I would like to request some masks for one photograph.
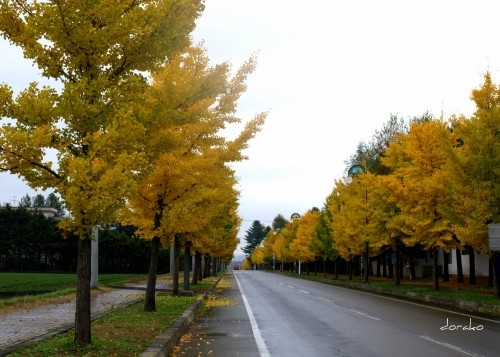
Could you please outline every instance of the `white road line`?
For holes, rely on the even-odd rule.
[[[495,320],[484,317],[469,314],[455,311],[450,309],[435,307],[436,306],[425,305],[424,303],[414,302],[409,301],[376,294],[369,292],[367,292],[356,290],[356,292],[367,295],[369,295],[384,299],[390,300],[402,303],[421,307],[429,309],[436,310],[449,313],[451,314],[474,318],[480,320],[486,321],[498,324],[500,324],[500,320]],[[349,288],[344,288],[347,289]]]
[[[269,352],[266,344],[261,334],[257,323],[252,310],[244,293],[240,283],[235,272],[233,272],[241,294],[251,325],[254,337],[261,357],[269,357],[271,356]]]
[[[305,294],[309,294],[309,292],[301,289],[299,289],[299,291],[305,293]]]
[[[418,337],[420,337],[424,339],[435,343],[453,350],[469,356],[476,357],[482,357],[482,355],[469,351],[453,345],[447,343],[442,341],[436,340],[432,338],[427,336],[422,335]]]
[[[364,316],[372,319],[378,321],[382,320],[381,319],[367,314],[363,312],[350,308],[350,310],[356,313],[360,314]]]

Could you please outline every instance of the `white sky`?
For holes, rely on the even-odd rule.
[[[248,81],[248,90],[240,100],[239,113],[242,118],[249,119],[259,112],[270,110],[266,125],[247,151],[250,159],[235,166],[241,183],[240,214],[244,220],[240,235],[241,239],[254,219],[268,225],[279,212],[287,218],[294,212],[303,213],[314,206],[321,208],[336,179],[344,176],[344,161],[352,154],[360,141],[369,141],[376,130],[381,128],[392,113],[404,117],[418,116],[427,111],[438,116],[443,112],[446,117],[453,113],[471,114],[475,108],[469,99],[471,90],[481,84],[483,73],[489,69],[496,81],[500,67],[500,2],[492,0],[460,1],[442,1],[360,0],[356,1],[310,0],[306,2],[286,0],[206,0],[206,9],[193,35],[195,41],[203,40],[213,63],[229,61],[236,70],[252,53],[258,52],[258,68]],[[7,82],[18,91],[36,78],[38,71],[22,59],[22,53],[2,41],[0,45],[0,82]],[[0,203],[12,202],[30,191],[18,178],[0,173]]]

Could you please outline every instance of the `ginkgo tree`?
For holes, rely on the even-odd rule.
[[[320,211],[317,217],[315,227],[313,231],[314,237],[309,243],[309,248],[317,257],[321,258],[323,272],[325,276],[327,272],[326,267],[326,263],[328,259],[335,262],[338,256],[337,252],[334,248],[334,238],[329,223],[331,220],[331,215],[327,209],[327,205],[325,202],[325,207]],[[337,274],[337,269],[334,270]]]
[[[166,213],[162,226],[167,229],[165,237],[173,237],[174,253],[174,263],[178,262],[180,247],[191,247],[197,252],[207,254],[216,261],[223,258],[232,257],[233,252],[237,245],[236,233],[241,219],[236,215],[238,194],[234,188],[236,182],[230,169],[223,170],[224,166],[217,169],[218,177],[211,175],[208,183],[198,185],[191,190],[185,193],[181,199],[173,201]],[[173,294],[178,294],[178,280],[179,270],[177,266],[172,273],[173,285]],[[183,259],[189,259],[188,255]],[[213,264],[214,270],[217,264]]]
[[[314,253],[311,249],[312,243],[316,237],[315,234],[319,216],[319,212],[316,208],[307,212],[300,217],[299,224],[297,230],[296,237],[290,244],[290,252],[294,258],[299,261],[299,274],[301,270],[300,264],[307,263],[315,260],[316,257]]]
[[[369,191],[370,184],[373,179],[373,175],[369,173],[355,175],[351,183],[347,184],[339,180],[335,182],[335,186],[331,194],[327,199],[327,208],[331,217],[329,224],[333,234],[335,243],[334,245],[335,249],[343,258],[349,262],[350,268],[349,272],[351,279],[353,270],[352,263],[354,258],[363,254],[374,255],[376,244],[376,237],[371,234],[369,222],[371,222],[371,218],[373,202],[370,201]]]
[[[489,72],[484,74],[484,81],[480,88],[474,89],[471,96],[476,106],[476,111],[470,119],[464,116],[453,118],[452,122],[455,138],[454,147],[450,154],[447,167],[454,178],[451,192],[455,202],[453,209],[454,229],[460,239],[469,249],[469,259],[474,258],[474,249],[483,253],[489,252],[487,227],[489,223],[500,223],[500,87],[494,83]],[[500,298],[500,254],[491,251],[495,276],[495,295]],[[469,266],[474,266],[473,260]]]
[[[214,216],[218,190],[228,182],[234,183],[232,170],[226,164],[246,159],[242,152],[264,123],[266,113],[260,113],[247,123],[235,139],[226,139],[220,132],[230,124],[238,123],[242,120],[236,116],[237,101],[246,88],[245,82],[248,75],[255,69],[256,62],[253,56],[231,77],[229,63],[211,66],[202,46],[190,46],[174,56],[159,70],[152,74],[152,85],[145,98],[142,114],[150,124],[142,141],[148,165],[139,173],[141,179],[136,192],[131,198],[124,219],[138,228],[139,235],[145,239],[150,239],[152,243],[151,261],[146,292],[145,310],[152,312],[155,308],[155,296],[156,274],[160,244],[167,245],[174,243],[179,234],[190,234],[206,227]],[[200,204],[206,210],[199,210]]]
[[[43,76],[56,81],[53,88],[32,83],[15,97],[11,88],[5,84],[0,86],[0,115],[11,120],[3,124],[0,131],[0,168],[23,178],[32,188],[52,188],[61,196],[71,216],[60,225],[79,234],[78,275],[75,326],[75,344],[87,344],[91,342],[90,321],[90,254],[91,230],[93,226],[113,220],[115,212],[123,203],[135,182],[135,174],[144,160],[143,146],[138,145],[146,127],[136,111],[148,84],[147,73],[189,43],[189,35],[204,7],[203,0],[118,1],[104,0],[93,2],[77,0],[57,1],[3,0],[0,6],[0,31],[6,40],[22,49],[25,58],[33,61]]]
[[[428,120],[430,121],[416,122],[412,123],[408,134],[399,136],[397,141],[391,143],[382,162],[393,171],[392,175],[398,178],[399,188],[393,190],[401,212],[401,218],[405,223],[399,227],[406,230],[403,242],[408,246],[420,245],[426,250],[430,250],[433,255],[433,275],[434,289],[439,290],[438,271],[438,248],[448,251],[455,247],[459,243],[454,239],[452,221],[448,219],[445,213],[452,205],[451,195],[449,191],[453,178],[446,169],[447,153],[447,148],[453,144],[446,122],[439,120]]]
[[[299,219],[294,219],[291,221],[287,222],[284,226],[276,235],[272,249],[276,259],[281,262],[281,271],[284,272],[285,270],[285,263],[294,262],[295,258],[291,251],[291,243],[295,240],[297,236],[297,232],[299,225]]]

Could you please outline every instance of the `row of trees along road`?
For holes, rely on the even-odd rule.
[[[434,118],[427,114],[407,122],[393,115],[383,129],[375,134],[370,144],[360,143],[356,152],[346,163],[350,166],[361,163],[368,171],[355,176],[350,184],[340,180],[336,181],[332,193],[326,198],[323,210],[314,209],[287,224],[281,231],[270,230],[263,242],[263,246],[251,249],[251,261],[255,264],[270,262],[273,257],[279,262],[314,261],[320,258],[334,260],[339,256],[349,263],[363,255],[367,244],[371,258],[395,253],[397,259],[396,266],[400,267],[400,253],[405,251],[411,267],[417,250],[430,251],[433,257],[433,280],[435,290],[439,289],[437,258],[439,248],[447,254],[456,247],[457,261],[461,262],[461,250],[467,250],[470,261],[470,283],[475,284],[475,251],[490,255],[490,276],[496,297],[500,297],[500,252],[489,251],[487,224],[500,221],[500,88],[492,82],[490,74],[486,73],[481,87],[472,91],[471,97],[477,106],[473,117],[453,116],[447,120]],[[396,272],[396,283],[399,284],[400,268]],[[463,282],[463,275],[459,266],[459,281]],[[446,280],[448,265],[444,264]],[[416,277],[411,268],[412,278]]]
[[[35,81],[15,96],[9,85],[0,85],[0,114],[3,122],[0,133],[0,169],[22,177],[32,188],[52,189],[62,198],[69,214],[59,225],[79,236],[75,329],[75,344],[91,343],[90,316],[90,255],[93,226],[119,221],[138,227],[138,234],[152,242],[150,269],[145,310],[154,310],[154,292],[159,245],[189,246],[202,252],[229,259],[237,243],[236,233],[240,220],[236,213],[238,193],[234,190],[235,176],[228,163],[245,159],[241,152],[262,125],[266,115],[260,113],[246,125],[234,140],[225,140],[220,132],[229,124],[241,122],[235,115],[237,101],[246,88],[245,79],[255,68],[255,58],[250,58],[232,78],[228,63],[211,66],[203,48],[191,45],[190,34],[204,8],[202,0],[171,0],[118,2],[114,1],[22,2],[6,0],[0,7],[0,32],[10,43],[21,48],[24,53],[54,85],[40,87]]]

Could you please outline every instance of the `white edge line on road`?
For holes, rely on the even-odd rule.
[[[251,325],[254,337],[261,357],[270,357],[270,354],[267,348],[267,346],[261,334],[257,323],[252,310],[244,293],[240,283],[235,272],[233,272],[243,300]]]
[[[424,339],[435,343],[448,348],[469,356],[476,357],[482,357],[481,355],[461,348],[442,341],[436,340],[430,337],[423,335],[422,335],[418,337],[420,337]]]
[[[413,305],[425,308],[430,309],[441,311],[457,315],[465,316],[466,317],[471,317],[480,320],[492,322],[500,325],[500,321],[484,317],[477,315],[473,315],[444,308],[434,307],[436,306],[427,305],[422,302],[413,302],[401,299],[385,296],[370,292],[355,290],[360,293],[377,297],[384,299],[400,302],[400,303]],[[339,286],[340,288],[349,289],[349,288]]]
[[[364,316],[372,319],[378,321],[382,320],[381,319],[367,314],[363,312],[350,308],[350,310],[356,313],[360,314]]]

